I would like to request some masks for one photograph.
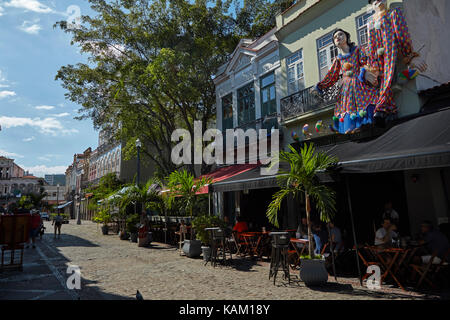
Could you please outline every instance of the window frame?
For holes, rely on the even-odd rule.
[[[261,104],[260,102],[261,108],[261,117],[272,114],[277,112],[276,93],[276,80],[275,73],[276,72],[272,71],[260,77],[260,86]],[[273,77],[273,81],[264,86],[263,85],[263,80],[267,79],[267,78],[271,76]],[[264,103],[263,99],[263,95],[265,90],[267,90],[268,98],[267,102]],[[273,94],[274,96],[272,98],[271,92],[273,87]]]
[[[237,89],[237,108],[238,122],[238,126],[241,126],[256,120],[256,114],[255,95],[256,93],[254,81],[253,81]],[[241,92],[246,91],[244,90],[250,89],[251,93],[248,93],[241,96]],[[244,104],[242,113],[241,111],[241,104]]]
[[[221,97],[222,117],[222,129],[223,131],[227,129],[233,129],[234,125],[234,121],[233,120],[234,116],[233,109],[233,92]],[[231,107],[231,118],[229,117],[225,118],[225,112],[226,107]],[[225,99],[229,99],[230,103],[226,105],[225,106],[224,102]],[[231,119],[231,125],[230,123],[229,125],[230,121]]]
[[[332,65],[334,60],[338,55],[338,49],[334,43],[333,38],[333,33],[336,31],[334,30],[328,33],[327,33],[316,40],[317,49],[317,53],[319,72],[319,78],[321,82],[330,69]],[[321,62],[321,57],[323,56],[323,52],[325,52],[327,65],[326,66],[326,72],[322,73],[325,68]],[[321,42],[325,42],[325,39],[328,41],[324,44]],[[327,39],[326,38],[331,38]],[[331,39],[331,43],[330,40]]]
[[[375,12],[373,9],[371,12],[367,12],[355,18],[357,36],[358,38],[358,43],[360,47],[367,47],[368,43],[369,31],[369,25],[371,21],[373,18]],[[364,43],[362,39],[361,32],[364,31],[365,29],[365,34],[367,38],[366,42]],[[366,20],[365,24],[364,25],[364,20]]]
[[[304,62],[303,47],[286,58],[287,82],[288,95],[294,94],[304,89],[305,89],[305,79]],[[294,76],[292,79],[290,76],[292,68]],[[294,83],[294,89],[291,89],[291,84]],[[299,66],[301,66],[301,72],[299,72]]]

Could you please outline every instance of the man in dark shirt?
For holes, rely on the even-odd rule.
[[[423,238],[422,242],[426,247],[428,254],[422,256],[422,262],[425,264],[429,262],[433,254],[436,254],[437,256],[433,262],[434,263],[440,263],[445,254],[449,249],[450,246],[447,237],[442,233],[436,229],[434,229],[430,221],[424,221],[421,226],[421,231]]]

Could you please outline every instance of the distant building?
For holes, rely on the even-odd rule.
[[[61,186],[65,186],[66,182],[66,178],[65,174],[54,174],[52,175],[45,175],[45,181],[51,186],[57,186],[58,184]]]
[[[18,199],[22,195],[34,193],[39,193],[45,184],[44,180],[24,171],[21,167],[14,163],[14,159],[10,159],[2,156],[0,156],[0,205],[10,204]]]

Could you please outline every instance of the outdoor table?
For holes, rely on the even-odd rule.
[[[249,249],[249,252],[252,257],[256,255],[257,256],[259,256],[259,247],[263,233],[261,232],[244,232],[240,234],[242,238],[243,237],[246,244]]]
[[[387,248],[371,247],[367,247],[372,253],[380,262],[385,269],[385,272],[381,276],[381,283],[386,279],[389,274],[402,290],[406,291],[401,283],[398,279],[396,275],[405,259],[409,252],[409,250],[398,248]],[[387,261],[387,259],[383,258],[383,253],[388,254],[391,258],[390,262]],[[396,266],[397,266],[394,272],[393,268],[394,264]],[[400,258],[399,262],[396,261]]]

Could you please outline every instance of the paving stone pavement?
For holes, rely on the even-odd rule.
[[[191,259],[180,255],[177,249],[160,243],[154,243],[148,248],[139,248],[136,243],[120,240],[117,235],[102,235],[99,225],[85,220],[80,226],[73,220],[68,224],[63,225],[61,238],[53,239],[51,223],[46,222],[47,232],[42,240],[37,240],[37,249],[25,249],[24,264],[24,271],[7,271],[0,274],[0,300],[7,299],[78,299],[82,300],[101,299],[134,299],[136,290],[140,291],[145,299],[169,300],[173,299],[250,300],[260,299],[265,300],[328,300],[415,299],[431,298],[416,294],[406,294],[398,290],[370,291],[348,280],[335,282],[331,277],[328,285],[318,288],[309,288],[294,278],[290,285],[283,281],[278,281],[276,286],[268,278],[268,263],[256,263],[246,260],[235,260],[234,266],[228,267],[219,266],[215,268],[209,265],[205,266],[202,259]],[[66,284],[67,278],[71,275],[66,272],[69,265],[79,266],[81,271],[81,290],[68,290]]]

